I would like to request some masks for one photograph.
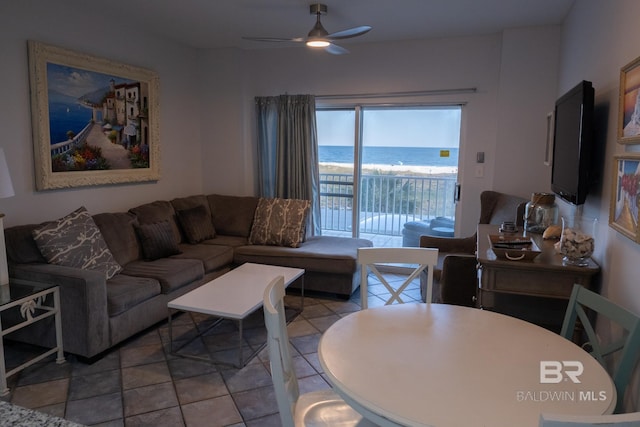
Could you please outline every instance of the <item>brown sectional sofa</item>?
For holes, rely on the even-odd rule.
[[[273,246],[248,244],[259,198],[211,194],[197,195],[165,201],[157,201],[138,206],[126,212],[100,213],[92,216],[110,251],[122,270],[108,280],[102,272],[47,263],[32,236],[32,232],[39,224],[14,226],[5,230],[10,277],[54,284],[60,287],[64,350],[85,358],[91,358],[167,317],[167,302],[223,274],[236,266],[247,262],[271,264],[305,269],[304,282],[305,291],[316,291],[348,298],[359,285],[359,270],[357,266],[357,248],[373,245],[369,240],[323,236],[309,237],[297,247]],[[147,224],[157,224],[165,221],[169,223],[180,253],[151,260],[145,259],[147,249],[142,243],[138,228]],[[199,224],[215,229],[215,237],[196,243],[189,243],[179,216],[190,208],[205,209],[212,224]],[[12,338],[37,344],[53,345],[50,326],[44,323],[21,331]]]

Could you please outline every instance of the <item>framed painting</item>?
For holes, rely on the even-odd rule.
[[[626,144],[636,144],[640,142],[640,56],[622,68],[620,74],[619,105],[617,133],[619,143]]]
[[[613,186],[610,206],[609,225],[613,228],[634,241],[640,242],[640,237],[638,231],[638,216],[640,200],[638,196],[640,192],[640,155],[625,154],[614,157],[614,168]]]
[[[31,95],[32,126],[34,150],[36,190],[149,181],[160,179],[159,166],[159,79],[156,73],[149,70],[29,40],[28,45]]]

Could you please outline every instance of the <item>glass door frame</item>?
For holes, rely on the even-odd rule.
[[[460,134],[458,140],[458,153],[457,164],[460,165],[463,140],[464,107],[467,102],[424,102],[414,103],[398,102],[384,103],[342,102],[335,104],[318,101],[316,109],[321,111],[340,110],[354,111],[354,132],[353,147],[354,151],[353,170],[353,197],[352,201],[351,230],[352,237],[359,237],[360,231],[360,208],[362,201],[362,197],[360,189],[362,181],[362,154],[364,147],[364,119],[363,121],[364,110],[371,109],[392,109],[415,108],[434,109],[451,107],[460,109]],[[454,209],[454,217],[457,221],[458,213],[457,205]],[[460,172],[458,169],[455,180],[459,181],[460,177]],[[456,186],[458,193],[460,185],[457,181]]]

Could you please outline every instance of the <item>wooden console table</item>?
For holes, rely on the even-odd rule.
[[[541,255],[530,261],[514,261],[503,259],[498,259],[491,249],[488,234],[499,234],[499,226],[482,224],[478,226],[477,240],[477,254],[479,274],[478,302],[480,307],[516,316],[559,332],[570,295],[574,284],[579,284],[593,290],[596,285],[594,278],[600,271],[599,266],[590,258],[588,266],[583,267],[563,265],[562,256],[556,253],[553,246],[556,241],[545,241],[540,234],[529,233],[526,237],[531,237],[542,251]],[[521,232],[515,235],[524,236]]]

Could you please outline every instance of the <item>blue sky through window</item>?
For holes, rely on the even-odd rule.
[[[363,108],[363,115],[364,119],[363,138],[365,146],[400,147],[446,147],[455,148],[459,147],[460,131],[461,109],[458,105],[449,107],[373,108]],[[316,115],[319,141],[319,145],[332,145],[353,146],[354,140],[354,109],[348,110],[318,110]]]

